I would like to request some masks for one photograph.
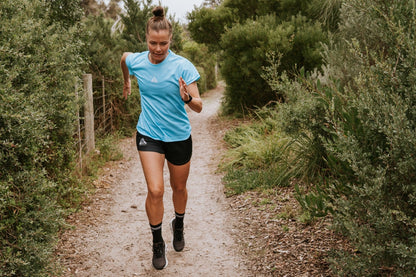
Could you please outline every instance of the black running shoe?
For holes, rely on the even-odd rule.
[[[174,217],[171,222],[171,228],[173,236],[173,240],[172,242],[174,250],[178,252],[182,251],[185,245],[184,237],[183,232],[183,228],[179,229],[176,229],[175,227],[175,223],[176,219]]]
[[[168,262],[165,253],[166,246],[164,241],[156,243],[153,244],[153,256],[152,263],[155,269],[156,269],[160,270],[165,268],[168,264]]]

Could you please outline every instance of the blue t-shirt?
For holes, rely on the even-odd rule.
[[[138,121],[137,128],[138,132],[154,139],[166,142],[181,141],[186,140],[191,135],[191,126],[186,112],[184,103],[180,95],[179,86],[179,79],[181,76],[188,85],[198,80],[200,76],[194,65],[188,60],[176,54],[169,50],[168,56],[160,64],[153,64],[148,60],[149,51],[131,54],[126,57],[126,64],[131,74],[137,78],[141,97],[141,106],[142,110]]]

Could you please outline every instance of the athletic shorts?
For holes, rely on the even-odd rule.
[[[169,142],[165,142],[158,140],[153,139],[137,132],[136,137],[136,143],[138,151],[147,151],[160,153],[165,155],[166,160],[175,165],[183,165],[189,162],[191,158],[192,154],[192,138],[191,136],[187,139],[183,141]]]

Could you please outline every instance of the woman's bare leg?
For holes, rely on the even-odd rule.
[[[163,219],[164,208],[163,201],[164,188],[163,171],[165,156],[162,154],[154,152],[143,151],[139,151],[141,162],[147,185],[148,191],[145,207],[148,218],[151,225],[156,225],[161,223]]]
[[[186,185],[189,174],[190,166],[190,161],[184,165],[177,166],[172,164],[168,161],[168,166],[170,174],[170,182],[172,189],[172,198],[175,211],[180,214],[184,214],[185,212],[188,196]]]

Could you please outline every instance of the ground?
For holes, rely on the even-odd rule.
[[[106,164],[99,179],[93,183],[97,190],[79,212],[70,216],[67,223],[74,226],[62,233],[57,250],[58,256],[65,269],[64,276],[320,276],[331,276],[325,259],[328,250],[339,245],[343,245],[344,241],[329,230],[326,222],[322,221],[307,225],[298,222],[295,217],[299,208],[293,196],[293,191],[288,188],[267,193],[249,192],[240,196],[225,197],[221,176],[217,169],[224,151],[223,135],[229,125],[217,116],[224,87],[220,86],[204,95],[204,111],[199,114],[189,111],[189,115],[193,129],[192,133],[194,145],[194,149],[188,186],[189,197],[185,220],[185,235],[186,245],[183,252],[176,253],[171,245],[172,237],[170,232],[169,223],[174,214],[167,171],[165,174],[165,210],[163,226],[163,236],[168,245],[167,251],[168,267],[160,272],[152,268],[151,261],[151,235],[144,207],[146,187],[133,136],[119,142],[124,159]]]

